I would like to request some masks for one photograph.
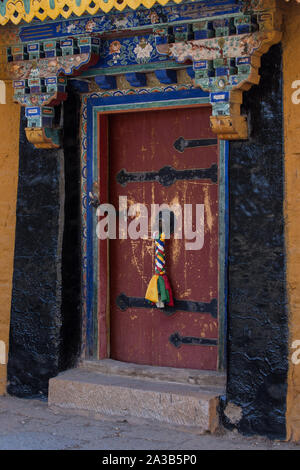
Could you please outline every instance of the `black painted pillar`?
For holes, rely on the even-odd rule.
[[[64,107],[64,141],[61,150],[37,149],[27,141],[24,130],[26,122],[22,111],[20,138],[20,155],[15,249],[8,370],[8,393],[19,396],[47,396],[49,379],[65,368],[74,365],[78,356],[80,329],[79,300],[80,290],[80,235],[79,181],[80,175],[79,164],[79,105],[77,97],[70,95]]]
[[[283,206],[284,200],[284,169],[281,52],[281,45],[275,45],[262,59],[261,82],[244,95],[244,111],[248,116],[250,128],[250,139],[245,142],[238,141],[230,143],[229,170],[230,204],[229,247],[228,352],[228,376],[227,399],[241,408],[243,418],[235,425],[243,433],[264,435],[274,438],[285,438],[285,423],[288,359],[288,317],[286,305],[285,278],[285,254]],[[232,427],[232,422],[224,415],[224,423]]]

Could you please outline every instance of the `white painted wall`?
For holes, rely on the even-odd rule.
[[[4,81],[0,80],[0,104],[6,104],[6,85]]]
[[[1,340],[0,343],[0,364],[5,365],[6,363],[6,347],[5,342]]]

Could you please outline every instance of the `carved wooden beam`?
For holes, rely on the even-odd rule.
[[[210,93],[210,101],[212,105],[211,127],[220,139],[233,140],[248,138],[248,129],[246,117],[241,115],[241,105],[243,101],[243,91],[249,90],[254,84],[258,84],[260,79],[259,72],[261,56],[268,51],[270,47],[280,41],[282,35],[281,31],[282,15],[274,0],[258,1],[245,2],[245,13],[235,17],[231,17],[210,21],[203,21],[193,24],[194,40],[183,40],[176,42],[170,43],[168,30],[161,28],[155,29],[156,39],[156,49],[162,54],[166,54],[178,63],[186,64],[192,62],[194,68],[189,72],[193,79],[193,84]]]
[[[27,139],[38,148],[58,148],[60,144],[61,129],[53,126],[55,111],[55,107],[67,99],[66,87],[67,83],[67,77],[76,77],[83,71],[96,64],[99,59],[100,39],[96,37],[82,36],[78,38],[69,38],[61,40],[48,40],[26,44],[20,44],[6,48],[6,75],[13,80],[14,94],[14,101],[24,107],[28,125],[26,129]]]
[[[248,90],[260,80],[259,71],[261,56],[274,44],[280,41],[282,16],[275,0],[246,0],[240,4],[239,13],[225,13],[217,17],[204,16],[191,20],[190,24],[153,23],[151,28],[156,39],[156,48],[159,53],[166,55],[175,62],[183,64],[191,78],[195,87],[200,87],[209,93],[212,107],[211,126],[219,138],[229,140],[248,138],[247,118],[241,114],[241,105],[243,101],[243,91]],[[50,134],[55,106],[66,99],[66,77],[77,77],[84,70],[95,64],[99,58],[99,36],[93,34],[42,40],[34,42],[18,44],[12,38],[15,32],[11,31],[6,40],[6,45],[16,44],[5,49],[5,65],[3,61],[4,55],[0,53],[0,79],[9,78],[14,80],[15,93],[14,100],[28,109],[32,108],[32,112],[28,114],[28,127],[48,129],[43,135]],[[133,87],[142,87],[146,85],[145,69],[133,70],[128,66],[125,76]],[[176,70],[161,69],[162,61],[159,70],[155,71],[156,78],[162,83],[176,83]],[[115,89],[117,85],[115,77],[103,75],[95,78],[96,83],[104,89]],[[80,90],[86,89],[87,84],[79,81],[73,83]],[[42,135],[37,131],[31,131],[28,135]]]

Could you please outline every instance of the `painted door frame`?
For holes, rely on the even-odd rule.
[[[210,106],[208,94],[199,89],[181,85],[156,89],[128,90],[111,93],[107,92],[83,95],[82,99],[81,122],[81,190],[82,212],[82,351],[81,360],[89,359],[98,360],[109,357],[109,257],[108,243],[104,241],[100,243],[96,235],[96,209],[89,204],[89,195],[94,192],[94,182],[98,180],[99,173],[103,174],[104,182],[103,186],[99,184],[100,203],[107,202],[108,194],[108,176],[106,160],[100,158],[100,139],[107,131],[107,115],[115,113],[139,112],[149,110]],[[229,145],[228,141],[218,141],[219,155],[219,257],[218,275],[219,279],[218,296],[219,339],[218,346],[218,370],[224,370],[226,362],[227,300],[227,269],[228,247],[228,157]],[[107,149],[104,144],[101,151],[107,154]],[[98,287],[99,281],[103,287],[101,291]],[[102,142],[108,141],[106,137]]]

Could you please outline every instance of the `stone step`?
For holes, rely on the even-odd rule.
[[[185,369],[166,367],[161,367],[135,364],[122,362],[111,359],[106,359],[102,360],[90,360],[82,362],[81,367],[98,372],[110,375],[119,375],[146,380],[157,381],[164,381],[200,385],[204,387],[220,387],[220,393],[225,392],[226,380],[226,374],[222,372],[197,370],[195,369]]]
[[[196,385],[185,384],[163,381],[144,380],[120,375],[108,375],[84,367],[80,367],[62,373],[49,381],[49,392],[48,405],[52,407],[71,411],[75,413],[90,412],[104,417],[119,418],[129,421],[154,421],[168,425],[192,429],[200,434],[208,432],[214,433],[217,429],[219,424],[217,408],[219,403],[220,387],[214,388],[203,387]]]

